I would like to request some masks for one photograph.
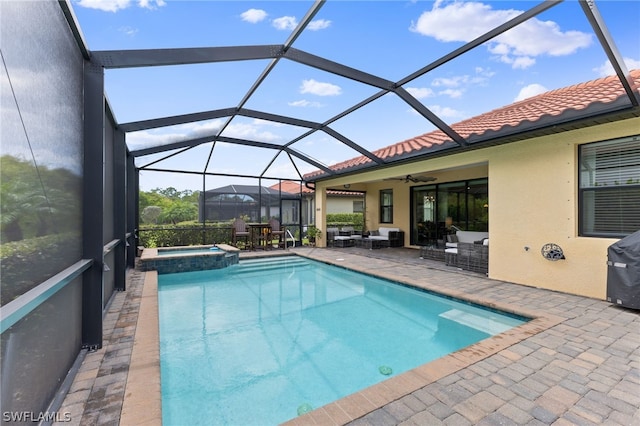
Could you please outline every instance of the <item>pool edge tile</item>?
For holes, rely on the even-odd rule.
[[[159,332],[157,293],[157,271],[147,271],[144,281],[138,319],[130,365],[125,388],[125,394],[119,423],[126,425],[131,424],[137,424],[162,425],[160,368]]]

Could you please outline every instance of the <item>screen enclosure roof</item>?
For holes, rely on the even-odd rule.
[[[593,80],[595,67],[606,67],[624,94],[613,108],[590,108],[579,120],[615,113],[638,114],[639,94],[624,59],[637,53],[638,25],[624,26],[606,19],[639,12],[635,2],[554,1],[532,2],[348,2],[328,0],[311,2],[190,2],[196,11],[163,21],[169,35],[179,31],[195,36],[123,43],[120,49],[118,40],[100,38],[82,25],[89,13],[71,2],[63,6],[74,20],[87,57],[105,70],[105,93],[119,128],[126,132],[127,145],[139,170],[172,171],[205,175],[295,180],[317,180],[365,169],[386,166],[503,141],[520,139],[534,131],[567,125],[567,116],[546,117],[541,126],[513,127],[461,136],[454,124],[513,103],[526,96],[526,90],[548,91]],[[408,156],[387,156],[382,149],[433,131],[439,134],[440,146],[416,149]],[[211,15],[209,37],[197,37],[201,15],[237,3],[236,13]],[[357,167],[334,167],[355,158],[362,158]],[[477,22],[480,14],[486,18],[481,25]],[[178,7],[171,1],[164,8]],[[196,45],[181,45],[195,39]],[[453,31],[456,24],[465,29]]]

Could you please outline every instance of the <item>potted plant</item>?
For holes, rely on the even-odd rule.
[[[315,245],[316,238],[317,239],[321,238],[321,233],[319,229],[314,225],[309,225],[307,229],[307,235],[310,245]]]

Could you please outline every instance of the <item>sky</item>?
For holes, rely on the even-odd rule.
[[[406,83],[403,87],[449,125],[537,94],[613,74],[605,53],[576,0],[567,0],[512,30]],[[537,5],[534,1],[354,1],[328,0],[294,44],[293,48],[397,82],[498,25]],[[313,3],[309,1],[250,1],[70,0],[86,42],[90,51],[283,44]],[[268,60],[110,70],[105,71],[105,93],[119,123],[226,108],[235,108],[268,65]],[[378,92],[379,89],[289,60],[280,60],[243,107],[321,123]],[[219,143],[209,143],[163,160],[167,154],[140,157],[135,161],[138,166],[229,174],[292,178],[317,169],[312,165],[270,150]],[[433,125],[392,92],[329,125],[333,130],[371,151],[435,130]],[[640,2],[631,0],[620,1],[601,0],[595,2],[629,70],[640,67]],[[305,133],[307,129],[244,117],[233,119],[221,134],[225,136],[282,145]],[[127,134],[127,144],[131,150],[217,133],[225,122],[225,118]],[[327,166],[361,155],[324,132],[315,132],[291,146]],[[203,188],[202,178],[195,175],[142,171],[141,190],[170,187],[180,190]],[[234,183],[250,183],[240,178],[206,177],[207,189]],[[265,179],[266,186],[276,181]]]

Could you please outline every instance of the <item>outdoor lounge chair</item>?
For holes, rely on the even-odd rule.
[[[237,248],[238,240],[242,240],[244,244],[244,248],[248,249],[250,245],[250,232],[248,231],[246,223],[242,219],[238,218],[234,220],[232,227],[232,244]]]
[[[335,242],[334,238],[339,235],[339,228],[335,227],[329,227],[326,232],[327,236],[327,240],[326,238],[327,243],[327,247],[333,247]]]

